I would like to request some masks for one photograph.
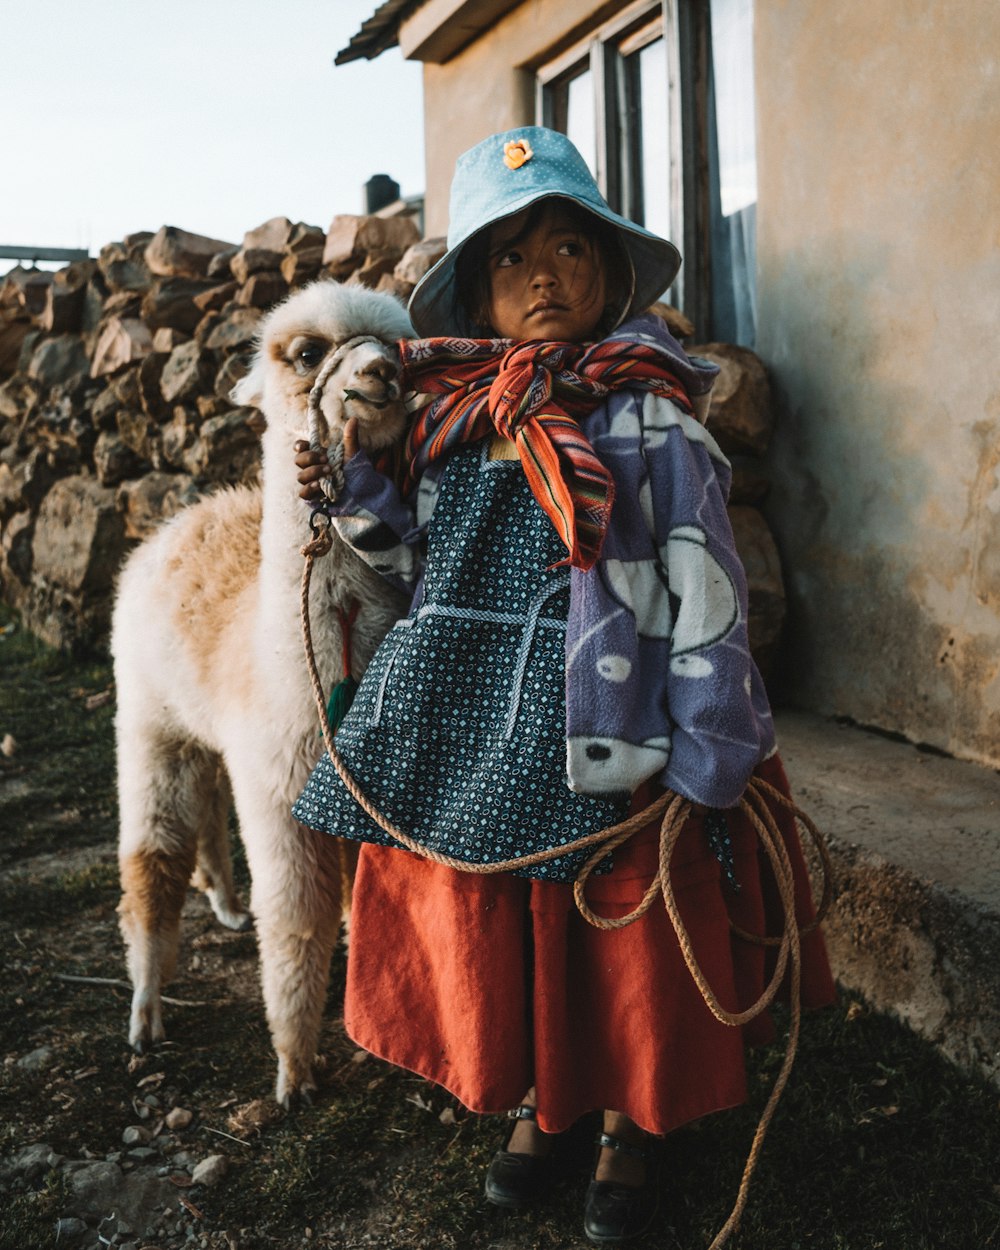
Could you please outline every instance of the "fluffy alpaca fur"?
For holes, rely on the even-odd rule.
[[[413,333],[403,309],[389,296],[325,281],[294,294],[266,317],[252,371],[233,391],[237,402],[259,407],[266,416],[261,487],[226,490],[184,511],[133,552],[121,575],[111,638],[118,695],[117,738],[120,812],[121,924],[134,991],[129,1040],[138,1051],[164,1038],[160,989],[174,971],[182,903],[192,875],[222,923],[239,930],[251,923],[233,889],[226,825],[231,789],[252,878],[251,909],[258,933],[264,1001],[278,1064],[276,1095],[282,1103],[310,1091],[329,966],[349,885],[349,854],[339,841],[296,824],[289,811],[322,747],[302,650],[299,615],[300,549],[310,536],[307,508],[299,497],[292,442],[307,435],[307,399],[313,380],[334,346],[366,333],[391,346],[356,345],[328,380],[321,407],[330,442],[339,441],[346,418],[358,417],[361,445],[373,451],[400,437],[407,419],[399,395],[395,341]],[[342,676],[342,646],[336,608],[362,605],[353,629],[352,672],[359,678],[381,638],[406,605],[336,537],[332,551],[316,562],[311,591],[311,616],[319,671],[328,685]]]

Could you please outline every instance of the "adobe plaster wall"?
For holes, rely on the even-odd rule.
[[[787,692],[796,704],[827,714],[842,714],[982,762],[1000,764],[1000,376],[996,361],[1000,306],[1000,8],[991,0],[968,0],[962,5],[874,0],[862,5],[815,0],[757,0],[756,53],[759,161],[759,352],[770,369],[780,409],[771,459],[776,483],[769,510],[781,546],[792,607],[787,648]]]

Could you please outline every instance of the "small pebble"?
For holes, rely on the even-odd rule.
[[[134,1162],[145,1162],[157,1156],[158,1152],[153,1146],[144,1145],[132,1148],[128,1152],[128,1159]]]
[[[18,745],[13,735],[8,733],[3,736],[2,742],[0,742],[0,751],[5,757],[10,758],[15,754]]]
[[[168,1129],[173,1131],[186,1129],[191,1123],[193,1119],[193,1114],[190,1110],[179,1107],[175,1107],[167,1114],[165,1122]]]
[[[193,1184],[213,1185],[223,1178],[228,1169],[228,1161],[224,1155],[211,1155],[199,1162],[192,1172],[192,1180]]]
[[[150,1132],[147,1128],[140,1126],[128,1126],[124,1131],[122,1135],[122,1143],[127,1146],[132,1146],[144,1144],[149,1141],[151,1136]]]
[[[88,1231],[86,1223],[81,1219],[73,1217],[67,1217],[58,1219],[56,1231],[56,1240],[72,1240],[78,1238]]]
[[[51,1067],[54,1057],[54,1052],[50,1046],[41,1046],[18,1059],[17,1066],[23,1070],[35,1072]]]

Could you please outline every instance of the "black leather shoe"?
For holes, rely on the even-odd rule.
[[[505,1208],[523,1208],[537,1201],[547,1188],[551,1173],[551,1159],[549,1155],[535,1155],[513,1152],[503,1149],[496,1152],[488,1168],[485,1180],[485,1196],[490,1203]],[[523,1105],[507,1113],[510,1119],[536,1119],[535,1107]]]
[[[599,1245],[611,1245],[630,1240],[642,1234],[651,1224],[657,1208],[657,1189],[651,1167],[651,1151],[647,1148],[629,1143],[604,1132],[598,1136],[598,1148],[606,1147],[641,1158],[647,1163],[646,1183],[638,1187],[627,1186],[618,1182],[591,1180],[587,1190],[584,1213],[584,1234],[591,1243]]]

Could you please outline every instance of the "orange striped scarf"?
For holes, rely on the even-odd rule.
[[[412,488],[430,462],[458,447],[496,432],[514,443],[533,494],[553,524],[569,554],[560,564],[589,570],[599,557],[614,500],[614,482],[578,425],[578,419],[592,411],[615,389],[636,389],[666,396],[690,414],[693,409],[683,386],[656,348],[623,338],[589,344],[434,338],[401,342],[404,388],[436,397],[419,412],[407,440],[408,488]]]

